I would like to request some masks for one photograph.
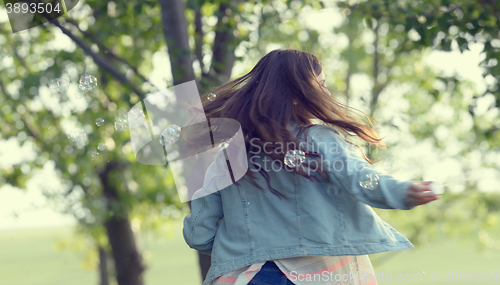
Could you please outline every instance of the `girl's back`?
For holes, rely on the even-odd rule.
[[[347,142],[336,129],[381,148],[386,146],[370,123],[363,123],[356,119],[351,109],[337,102],[325,87],[325,79],[319,59],[310,54],[292,50],[276,50],[263,57],[251,72],[215,89],[216,100],[203,102],[207,118],[230,118],[238,122],[245,137],[249,163],[249,168],[245,176],[228,187],[219,190],[217,182],[226,182],[232,178],[215,173],[215,163],[207,170],[204,186],[192,197],[199,197],[191,202],[192,213],[185,218],[183,234],[189,246],[203,253],[212,255],[212,264],[203,285],[208,284],[217,278],[221,283],[233,279],[245,285],[261,267],[273,271],[273,261],[277,264],[284,279],[292,279],[290,268],[322,257],[320,272],[331,272],[351,256],[360,257],[379,252],[408,249],[414,247],[407,239],[378,217],[371,207],[407,210],[438,198],[431,193],[420,193],[428,189],[419,184],[399,181],[370,168],[369,159],[353,151],[352,144]],[[321,121],[324,125],[310,125],[313,119]],[[302,266],[302,272],[316,267]]]
[[[411,182],[401,182],[373,170],[361,158],[349,153],[349,147],[333,128],[325,126],[315,126],[309,129],[309,135],[304,143],[321,154],[324,168],[328,169],[329,179],[321,181],[310,180],[289,171],[281,164],[274,162],[264,153],[250,154],[249,165],[252,171],[267,169],[271,185],[281,193],[285,198],[280,197],[268,191],[259,191],[245,178],[222,190],[192,201],[193,213],[186,218],[184,226],[184,236],[189,246],[212,256],[212,265],[207,276],[207,281],[239,268],[264,260],[271,260],[302,256],[339,256],[371,254],[386,251],[408,249],[413,247],[409,241],[377,216],[368,204],[381,208],[408,209],[413,208],[404,206],[406,201],[406,191]],[[358,182],[361,177],[370,174],[379,175],[378,186],[373,190],[362,187]],[[265,186],[266,182],[262,176],[257,176],[256,183]],[[295,123],[291,129],[298,129]]]

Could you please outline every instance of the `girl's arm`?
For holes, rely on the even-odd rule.
[[[191,203],[191,214],[187,215],[184,220],[183,236],[186,242],[190,247],[199,251],[204,254],[211,255],[213,242],[219,225],[218,221],[222,218],[223,214],[222,207],[221,196],[219,191],[232,183],[224,165],[226,161],[224,157],[219,155],[214,162],[209,167],[206,172],[204,183],[203,187],[194,193]]]
[[[399,181],[388,175],[383,174],[372,169],[367,161],[360,156],[355,154],[356,148],[354,148],[341,138],[336,130],[328,126],[315,126],[310,130],[312,139],[314,142],[314,151],[319,153],[323,161],[323,167],[329,174],[330,180],[339,191],[345,191],[356,197],[360,201],[376,208],[409,210],[416,206],[408,201],[407,193],[412,183],[411,181]],[[369,182],[369,176],[373,179],[371,184],[364,182]]]
[[[192,213],[186,216],[184,220],[183,236],[186,242],[190,247],[199,251],[204,254],[211,255],[213,243],[219,224],[218,222],[223,216],[220,192],[218,191],[213,193],[191,201],[191,207]]]

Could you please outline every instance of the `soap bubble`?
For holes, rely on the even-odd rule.
[[[379,176],[376,174],[367,174],[361,177],[359,182],[360,186],[366,189],[373,190],[374,190],[378,187],[379,181]]]
[[[60,78],[56,78],[51,81],[51,89],[55,91],[60,93],[65,91],[68,89],[69,85],[69,83],[65,80]]]
[[[103,118],[100,118],[96,119],[96,125],[98,126],[102,126],[104,124],[105,120]]]
[[[106,147],[106,146],[104,142],[100,142],[98,145],[98,147],[97,147],[99,151],[104,151]]]
[[[213,93],[209,93],[207,96],[207,98],[209,101],[213,101],[215,100],[217,95]]]
[[[121,113],[117,118],[118,120],[123,122],[128,125],[128,114],[126,113]]]
[[[79,90],[85,92],[93,90],[96,86],[97,88],[97,79],[95,76],[87,74],[82,74],[84,75],[81,75],[78,87]]]
[[[84,144],[87,138],[87,136],[84,130],[80,128],[76,128],[72,130],[68,136],[68,137],[72,143],[74,143],[78,145]]]
[[[129,126],[132,128],[138,127],[143,125],[145,121],[145,115],[142,109],[134,108],[128,112],[128,118]]]
[[[387,171],[394,171],[399,169],[401,164],[400,161],[393,156],[389,156],[384,159],[384,169]]]
[[[128,127],[129,126],[128,115],[127,113],[122,113],[115,119],[115,123],[114,124],[115,128],[118,132],[122,132],[126,130]]]
[[[285,156],[284,162],[288,167],[293,168],[298,167],[305,159],[305,154],[303,151],[299,150],[289,150]]]
[[[127,125],[125,123],[121,122],[115,122],[114,124],[115,128],[118,132],[122,132],[126,130],[127,129]]]
[[[97,157],[99,156],[99,152],[93,149],[90,149],[88,153],[91,158],[92,161]]]
[[[178,139],[180,135],[181,129],[178,125],[172,124],[174,125],[171,125],[163,131],[159,140],[162,145],[166,146],[175,143]]]

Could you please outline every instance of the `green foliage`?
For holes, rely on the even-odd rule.
[[[4,22],[0,27],[0,40],[6,43],[0,45],[0,61],[13,63],[0,66],[1,139],[16,139],[22,147],[34,147],[35,157],[0,170],[0,187],[6,183],[22,188],[43,167],[53,167],[61,183],[61,187],[39,185],[40,189],[65,213],[75,216],[78,220],[81,234],[109,249],[106,232],[102,224],[110,218],[127,212],[131,219],[142,219],[144,228],[153,228],[161,234],[166,230],[162,225],[165,221],[181,214],[187,204],[180,204],[171,173],[166,166],[155,167],[138,164],[132,151],[128,131],[119,133],[113,127],[114,118],[138,102],[139,97],[133,94],[130,86],[117,83],[113,76],[95,64],[81,48],[65,44],[63,37],[56,26],[48,24],[22,32],[11,34]],[[130,85],[143,87],[144,80],[131,69],[149,70],[152,65],[152,52],[165,50],[159,8],[156,2],[85,1],[67,16],[60,19],[64,26],[78,37],[95,52],[106,58],[116,70],[127,75]],[[76,85],[82,73],[94,74],[98,79],[98,88],[78,100],[75,96]],[[71,144],[67,136],[72,125],[85,128],[89,143],[82,147]],[[58,93],[50,89],[50,81],[55,78],[63,78],[72,83],[67,92]],[[98,142],[105,142],[107,147],[94,161],[86,153],[96,149]],[[103,194],[104,187],[114,187],[118,194],[118,200],[107,200]],[[106,167],[113,163],[121,166],[107,174],[108,185],[102,185],[101,175]],[[95,247],[78,247],[86,251],[87,261],[95,265]],[[105,124],[99,127],[95,125],[96,118],[104,118]]]
[[[486,69],[483,76],[492,75],[496,80],[496,84],[491,85],[485,93],[492,92],[496,98],[496,107],[500,106],[500,91],[497,86],[500,81],[500,66],[498,62],[500,55],[499,25],[500,19],[500,1],[474,1],[448,0],[424,0],[414,1],[392,0],[376,0],[374,1],[351,1],[339,3],[339,7],[349,10],[353,17],[363,17],[368,23],[372,23],[376,20],[381,20],[389,24],[392,31],[400,26],[404,28],[405,33],[416,32],[416,38],[412,38],[412,41],[407,43],[409,49],[421,49],[429,47],[446,51],[450,51],[452,42],[456,41],[458,47],[461,52],[468,50],[470,43],[484,43],[483,51],[486,56],[480,65]]]

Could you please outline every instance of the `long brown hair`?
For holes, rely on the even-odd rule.
[[[372,124],[368,116],[362,112],[338,102],[319,81],[318,77],[322,72],[322,66],[318,58],[309,53],[290,49],[272,51],[262,58],[250,72],[218,87],[210,92],[216,94],[216,99],[211,101],[207,93],[202,99],[204,110],[207,118],[229,118],[237,120],[241,125],[248,152],[257,144],[274,160],[283,161],[288,149],[279,153],[275,152],[279,145],[284,146],[295,145],[300,147],[298,140],[288,129],[290,123],[293,119],[301,128],[298,136],[312,126],[311,119],[317,119],[347,135],[357,137],[380,148],[385,148],[385,145]],[[310,179],[319,179],[304,167],[287,169]],[[270,185],[269,176],[262,167],[259,171],[265,178],[269,188],[275,195],[283,196]],[[255,183],[253,174],[250,167],[245,177],[249,176],[251,183],[261,190],[264,189]],[[372,162],[359,147],[346,140],[346,142],[359,148],[367,161]],[[319,154],[303,150],[307,156],[319,156]],[[320,171],[320,177],[328,177],[326,171]]]

